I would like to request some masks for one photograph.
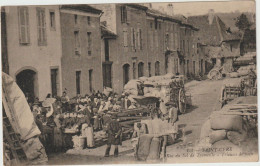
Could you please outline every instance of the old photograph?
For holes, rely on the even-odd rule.
[[[258,162],[258,126],[256,40],[256,2],[252,0],[234,0],[232,1],[201,1],[137,3],[68,4],[30,5],[1,5],[2,106],[3,162],[4,166],[31,165],[72,165],[115,164],[153,164],[239,162]]]

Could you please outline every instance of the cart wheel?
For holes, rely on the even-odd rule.
[[[185,113],[186,111],[186,98],[185,93],[183,89],[180,89],[179,92],[179,96],[178,100],[179,108],[180,113]]]

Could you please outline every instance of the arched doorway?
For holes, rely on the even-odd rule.
[[[25,96],[28,96],[28,102],[33,102],[33,101],[37,94],[36,87],[37,87],[36,83],[37,79],[37,73],[35,71],[28,69],[24,69],[26,70],[23,70],[16,75],[16,81],[18,85],[23,92]]]
[[[161,62],[157,61],[155,63],[155,76],[161,75],[160,74],[160,63]]]
[[[138,77],[140,77],[144,76],[144,63],[142,62],[141,61],[138,65]]]
[[[125,85],[129,80],[129,73],[130,65],[128,64],[124,64],[123,67],[123,84]]]

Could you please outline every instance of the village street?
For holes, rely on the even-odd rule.
[[[218,110],[220,109],[220,105],[219,101],[220,97],[220,92],[222,85],[228,82],[236,82],[236,79],[227,78],[227,79],[215,81],[208,80],[200,81],[193,81],[186,84],[185,87],[186,91],[191,94],[192,98],[192,108],[188,109],[186,114],[179,115],[179,122],[180,129],[183,129],[184,135],[182,139],[171,145],[167,147],[167,156],[173,156],[177,153],[180,153],[182,148],[185,149],[188,147],[193,147],[196,143],[199,138],[200,134],[200,129],[202,125],[206,120],[212,111]],[[54,154],[49,156],[49,164],[100,164],[107,163],[105,164],[120,163],[144,163],[135,161],[133,154],[133,151],[130,140],[128,140],[123,142],[123,145],[119,148],[120,152],[118,158],[112,156],[108,158],[103,157],[105,150],[105,146],[100,147],[93,149],[85,149],[81,151],[70,150],[64,154]],[[179,161],[174,159],[170,162]],[[112,154],[113,149],[112,147],[111,154]]]

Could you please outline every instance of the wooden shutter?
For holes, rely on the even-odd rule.
[[[140,46],[140,50],[142,50],[142,31],[143,30],[139,29],[139,38]]]
[[[127,6],[125,11],[126,13],[126,22],[129,23],[131,22],[131,9],[128,7]]]
[[[28,8],[26,7],[18,7],[18,11],[19,25],[19,42],[22,44],[26,44],[30,43],[29,26],[29,17]]]
[[[136,50],[138,46],[137,47],[138,44],[138,40],[137,42],[138,38],[138,29],[137,32],[134,28],[134,50]]]
[[[134,42],[135,38],[134,33],[134,28],[131,28],[131,46],[133,51],[134,49]]]
[[[124,43],[124,47],[128,47],[128,41],[127,28],[124,28],[123,31]]]
[[[37,8],[37,23],[38,39],[38,45],[43,46],[41,45],[46,45],[47,43],[46,27],[45,14],[45,9],[43,8]]]

